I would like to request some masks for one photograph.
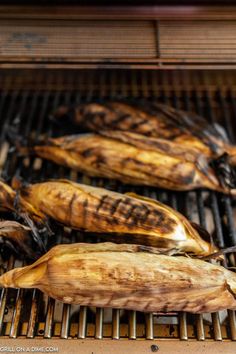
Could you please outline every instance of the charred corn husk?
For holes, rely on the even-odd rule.
[[[236,147],[231,144],[223,127],[216,123],[210,124],[203,118],[194,113],[182,111],[165,105],[144,101],[127,101],[120,102],[116,101],[93,102],[82,104],[75,107],[59,107],[54,114],[55,119],[59,121],[63,121],[63,117],[68,116],[74,124],[89,130],[95,131],[103,129],[122,130],[134,132],[152,137],[158,137],[168,139],[180,143],[188,148],[190,146],[194,147],[208,155],[215,158],[225,153],[229,154],[232,164],[236,164]],[[64,122],[68,122],[67,118]]]
[[[17,254],[21,256],[25,256],[29,258],[35,258],[39,256],[41,252],[39,248],[35,246],[32,235],[32,231],[30,227],[20,224],[19,222],[7,220],[8,221],[0,221],[0,242],[5,244],[13,250]]]
[[[38,156],[45,158],[59,164],[82,172],[88,175],[117,179],[125,183],[155,186],[175,190],[189,190],[197,188],[204,187],[229,194],[236,191],[230,188],[232,179],[229,171],[220,168],[219,162],[214,168],[212,159],[206,156],[200,151],[195,148],[182,146],[181,144],[167,140],[156,138],[149,138],[139,134],[129,132],[115,131],[102,131],[96,134],[91,134],[68,136],[52,139],[45,145],[34,146],[31,150]]]
[[[117,245],[110,243],[102,243],[98,244],[83,244],[61,245],[55,247],[33,264],[26,267],[11,270],[0,277],[0,286],[18,288],[37,288],[53,298],[67,303],[88,306],[122,308],[148,312],[163,311],[185,311],[194,313],[213,312],[225,309],[236,309],[236,274],[222,267],[199,260],[183,257],[168,256],[159,254],[151,248],[134,245]]]
[[[31,216],[35,221],[40,222],[44,216],[44,215],[34,208],[34,207],[21,197],[19,193],[18,193],[7,184],[0,180],[0,210],[3,211],[16,211],[17,208],[17,214],[23,217],[23,219],[26,213],[31,215]]]
[[[103,189],[80,184],[65,180],[56,180],[47,182],[34,184],[22,187],[18,192],[18,205],[21,209],[21,202],[25,207],[29,204],[29,209],[24,211],[30,214],[32,210],[38,215],[42,215],[42,219],[51,218],[62,224],[72,228],[103,234],[111,235],[118,243],[127,242],[166,248],[177,248],[182,251],[201,255],[205,255],[213,252],[217,249],[210,243],[202,239],[199,234],[206,236],[207,232],[196,225],[191,223],[182,215],[168,206],[151,199],[135,195],[125,195]],[[4,183],[0,182],[0,190],[4,187]],[[4,208],[4,200],[0,200]],[[17,206],[13,206],[17,212]]]

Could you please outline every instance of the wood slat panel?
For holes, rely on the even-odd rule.
[[[33,21],[27,20],[22,23],[19,21],[13,21],[1,22],[0,27],[1,36],[0,37],[0,60],[6,60],[6,57],[14,57],[19,60],[20,57],[41,59],[46,58],[50,60],[62,61],[71,57],[98,59],[119,58],[152,58],[157,56],[154,22],[148,21],[45,21]]]
[[[173,59],[207,59],[211,58],[215,60],[226,59],[224,60],[234,59],[236,56],[236,21],[161,21],[159,25],[160,42],[159,45],[161,58],[166,59],[168,58]]]
[[[222,6],[216,6],[216,1],[209,0],[210,5],[215,5],[213,6],[203,6],[194,1],[185,0],[186,5],[180,5],[180,2],[176,0],[177,5],[170,5],[165,2],[165,6],[160,5],[159,1],[152,1],[152,5],[148,5],[144,0],[145,6],[137,6],[137,3],[133,6],[78,6],[79,1],[76,1],[77,6],[70,6],[68,2],[66,6],[57,6],[55,12],[55,2],[49,6],[45,5],[40,7],[40,2],[36,3],[32,1],[34,5],[22,6],[2,5],[2,1],[0,4],[0,18],[11,19],[21,18],[24,19],[61,19],[65,20],[72,19],[86,19],[93,20],[97,19],[128,20],[150,19],[155,20],[184,20],[189,19],[198,20],[202,19],[207,20],[211,19],[216,20],[228,19],[235,20],[236,18],[236,11],[235,0],[232,6],[225,6],[228,0],[224,1]],[[114,5],[112,1],[110,1],[110,5]],[[100,5],[99,0],[96,5]]]

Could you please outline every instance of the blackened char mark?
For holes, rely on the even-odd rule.
[[[176,221],[172,218],[171,217],[171,212],[170,215],[166,215],[165,212],[159,211],[155,209],[156,210],[153,210],[151,215],[153,216],[151,221],[151,218],[149,218],[149,224],[158,227],[163,233],[163,234],[167,233],[171,233],[174,232],[175,228],[177,225]]]
[[[62,198],[62,192],[60,190],[56,193],[55,197],[59,200]]]
[[[132,124],[130,127],[134,132],[136,130],[137,132],[139,127],[140,129],[140,126],[144,125],[148,125],[148,120],[147,120],[141,119],[143,120],[140,120]]]
[[[22,187],[19,192],[21,193],[19,194],[23,197],[30,197],[31,192],[30,187]]]
[[[136,209],[136,205],[128,204],[128,210],[127,210],[125,214],[124,212],[124,218],[127,220],[133,221],[134,222],[135,217],[134,210]]]
[[[180,110],[175,109],[164,105],[155,105],[154,103],[154,107],[163,112],[179,129],[200,139],[204,141],[204,142],[214,153],[218,153],[219,146],[214,137],[217,139],[221,138],[219,134],[215,128],[211,125],[209,125],[207,121],[202,117],[196,114]]]
[[[123,159],[122,163],[123,165],[127,164],[132,163],[139,166],[141,165],[145,167],[149,166],[151,167],[155,167],[151,164],[145,163],[145,164],[141,161],[138,160],[134,158],[127,158]]]
[[[128,220],[130,225],[137,226],[148,221],[144,216],[147,212],[147,211],[144,205],[138,205],[131,207],[132,213],[129,219]]]
[[[73,205],[77,197],[76,193],[73,193],[73,194],[69,203],[68,208],[68,217],[67,217],[69,224],[71,221],[71,220],[73,212]]]
[[[14,191],[12,195],[2,188],[2,190],[0,190],[0,210],[11,209],[11,210],[14,209],[14,206],[16,198],[16,194]],[[17,205],[19,204],[17,203],[16,203]]]
[[[110,207],[110,202],[109,204],[110,197],[108,195],[104,195],[100,200],[98,205],[97,206],[96,210],[97,214],[100,210],[108,210]]]
[[[122,198],[115,200],[113,204],[111,206],[111,213],[109,214],[114,215],[118,208],[121,203],[123,203],[123,202]]]
[[[232,289],[230,285],[226,280],[225,282],[225,287],[234,298],[236,301],[236,295]]]
[[[84,150],[85,151],[80,152],[81,156],[85,157],[84,158],[88,157],[93,156],[94,152],[94,149],[92,148],[88,148]]]
[[[132,116],[129,114],[121,114],[123,115],[118,115],[118,117],[110,122],[109,124],[111,128],[112,127],[117,128],[117,124],[118,125],[126,120]]]
[[[98,168],[100,166],[106,164],[106,157],[101,155],[102,154],[97,154],[96,158],[96,162],[95,163]]]
[[[151,206],[150,207],[144,204],[133,203],[130,199],[126,198],[123,202],[124,206],[122,212],[122,214],[126,220],[126,225],[129,227],[141,226],[150,228],[151,227],[155,228],[156,226],[164,232],[170,233],[174,231],[174,227],[176,227],[176,222],[170,217],[163,212],[156,209]]]
[[[148,216],[149,216],[151,212],[150,207],[149,209],[146,205],[142,205],[142,211],[139,216],[139,221],[144,222],[146,222],[148,220]]]
[[[86,198],[85,198],[82,204],[83,206],[83,216],[84,220],[86,220],[87,214],[88,203],[88,199]]]
[[[97,123],[98,118],[104,119],[105,115],[105,113],[103,112],[86,112],[83,117],[83,124],[84,126],[89,128],[93,130],[95,128],[97,128],[98,122]]]
[[[80,154],[84,159],[91,157],[93,158],[93,165],[98,167],[103,164],[106,164],[106,157],[102,155],[102,153],[94,148],[88,148],[83,151],[80,152]]]
[[[190,173],[183,175],[181,175],[179,179],[179,183],[182,183],[183,185],[187,185],[191,186],[193,183],[196,171],[195,172],[195,168],[193,168]],[[177,166],[176,167],[177,169]]]

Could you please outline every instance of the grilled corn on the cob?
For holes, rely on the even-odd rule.
[[[96,134],[92,134],[67,136],[50,140],[47,144],[35,146],[31,149],[36,155],[47,159],[64,166],[81,171],[91,176],[107,177],[120,180],[127,183],[154,186],[176,190],[188,190],[203,187],[222,192],[232,194],[236,191],[228,187],[232,185],[232,177],[229,171],[220,168],[219,163],[214,169],[212,159],[206,156],[195,148],[189,147],[188,149],[180,144],[167,140],[155,138],[149,138],[139,134],[129,132],[115,131],[103,131]]]
[[[66,115],[70,117],[73,123],[88,130],[97,131],[102,129],[121,130],[134,132],[152,137],[158,137],[168,139],[180,143],[187,148],[191,146],[196,148],[209,156],[213,157],[228,153],[232,160],[231,162],[236,165],[236,146],[231,145],[228,139],[224,128],[218,124],[210,124],[203,118],[194,113],[187,112],[164,105],[153,102],[127,101],[115,101],[93,102],[82,104],[75,107],[59,107],[54,114],[55,118],[60,121]]]
[[[15,221],[6,220],[0,222],[0,242],[5,244],[15,251],[15,253],[25,256],[29,258],[34,258],[38,257],[40,253],[42,254],[39,249],[35,247],[32,235],[32,231],[30,227],[23,225]]]
[[[154,200],[134,195],[125,195],[103,189],[80,184],[65,180],[56,180],[47,182],[34,184],[23,187],[18,192],[18,198],[17,203],[12,203],[11,208],[13,210],[19,209],[21,213],[28,213],[38,221],[39,214],[42,219],[49,217],[68,227],[103,234],[110,234],[118,243],[127,242],[166,248],[177,248],[182,251],[201,255],[205,255],[214,252],[216,249],[211,243],[202,239],[199,234],[204,235],[208,233],[198,226],[189,222],[184,216],[171,208]],[[9,203],[8,192],[12,196],[15,192],[2,182],[0,182],[0,202],[3,208],[6,199],[8,208],[10,207]]]
[[[145,248],[135,245],[117,245],[110,243],[103,243],[99,244],[84,244],[60,245],[55,247],[33,264],[29,266],[12,270],[0,276],[0,286],[19,288],[37,288],[50,296],[63,302],[91,306],[121,308],[148,312],[153,311],[185,311],[194,313],[211,312],[226,309],[236,309],[236,274],[220,266],[211,264],[203,261],[184,257],[176,257],[157,254],[156,250]]]

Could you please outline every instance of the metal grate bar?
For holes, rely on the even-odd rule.
[[[8,292],[8,289],[3,288],[1,291],[0,304],[0,334],[2,334],[3,326],[3,321],[6,308],[6,304]],[[10,257],[7,267],[7,270],[11,270],[14,266],[14,258],[12,257]]]
[[[80,307],[79,315],[79,319],[78,334],[78,338],[82,339],[86,338],[86,334],[87,318],[87,307],[83,306]]]
[[[120,310],[118,309],[114,309],[112,313],[112,338],[115,339],[119,339],[120,337]]]
[[[222,335],[221,328],[220,324],[219,313],[213,313],[212,316],[213,331],[214,335],[214,339],[220,341],[222,340]]]
[[[213,313],[211,316],[212,320],[213,330],[213,335],[215,340],[222,340],[222,334],[221,330],[219,313]],[[198,194],[198,200],[199,198],[198,205],[198,210],[200,219],[200,223],[204,228],[206,225],[206,217],[204,213],[203,214],[204,206],[202,195],[200,191]],[[212,105],[209,105],[208,108],[209,110],[208,115],[211,116],[213,122],[217,121],[216,120],[214,116],[213,112],[211,109]],[[201,110],[199,101],[198,99],[197,110],[200,115],[202,112],[202,110]],[[219,218],[218,217],[217,213],[216,215],[215,213],[215,219]],[[221,240],[218,240],[218,244],[219,242]]]
[[[7,295],[8,290],[6,289],[2,289],[1,293],[0,302],[0,332],[2,335],[3,324],[3,320],[5,312],[6,305]]]
[[[232,91],[231,89],[229,92],[229,98],[232,109],[231,121],[231,125],[230,127],[232,131],[231,135],[232,139],[232,142],[235,143],[236,139],[236,135],[235,131],[236,125],[235,126],[236,109],[236,100]]]
[[[196,317],[196,323],[197,339],[200,341],[204,341],[205,339],[205,334],[204,329],[203,318],[202,314],[197,314]]]
[[[180,312],[178,317],[179,325],[179,335],[181,340],[188,340],[187,323],[187,318],[186,313],[182,312]],[[178,109],[181,108],[177,98],[177,96],[174,92],[170,104],[174,106],[174,107]],[[189,208],[188,209],[187,203],[186,194],[184,193],[185,198],[182,198],[184,199],[180,201],[182,205],[183,200],[184,201],[184,209],[185,213],[188,212]],[[177,202],[177,198],[172,197],[172,203],[174,203],[170,205],[174,208],[175,208],[180,211]],[[160,200],[163,202],[164,202],[164,200]]]
[[[226,101],[223,97],[221,91],[218,92],[219,98],[219,100],[220,106],[222,110],[222,114],[224,121],[224,126],[226,129],[228,135],[231,141],[234,141],[234,137],[233,130],[231,126],[231,121],[229,113],[227,106],[227,102]]]
[[[34,92],[31,101],[31,106],[29,112],[28,124],[25,127],[25,137],[28,137],[32,129],[32,126],[35,119],[36,111],[38,104],[39,98],[39,94],[38,92]]]
[[[6,116],[2,130],[0,136],[0,142],[1,142],[5,139],[5,135],[9,126],[9,122],[13,115],[13,114],[15,107],[16,102],[19,92],[15,91],[14,91],[12,95],[10,97],[10,101],[9,99],[8,106],[9,108],[6,114]]]
[[[30,313],[29,321],[27,331],[27,335],[26,333],[27,338],[34,338],[36,331],[36,324],[38,312],[40,294],[38,290],[34,289],[33,291],[32,298]],[[31,101],[32,102],[30,111],[29,112],[29,118],[28,123],[25,127],[23,134],[26,137],[28,137],[30,133],[36,112],[36,109],[38,105],[39,96],[37,92],[34,92]],[[30,166],[32,166],[32,160],[31,158]],[[33,178],[33,173],[32,176]]]
[[[35,137],[36,141],[37,141],[42,130],[45,117],[46,117],[46,110],[48,105],[49,99],[49,92],[45,92],[43,96],[43,100],[40,112],[38,123],[36,130],[36,133]]]
[[[220,248],[223,248],[225,245],[224,240],[222,227],[220,215],[219,206],[218,206],[216,194],[212,192],[210,192],[210,196],[211,208],[213,215],[215,227],[216,234],[218,242]]]
[[[39,299],[39,294],[40,294],[38,290],[35,289],[33,290],[31,308],[30,312],[30,316],[27,331],[27,335],[26,333],[27,338],[34,338],[36,330],[35,332],[35,330],[37,318],[38,313]]]
[[[230,243],[234,245],[236,244],[236,233],[232,206],[230,198],[227,196],[223,196],[223,202],[226,218],[227,227],[228,231],[228,236],[231,241]],[[231,141],[235,141],[234,129],[232,129],[229,111],[227,108],[227,105],[220,91],[219,93],[220,101],[222,108],[224,122],[229,134]],[[231,338],[232,340],[236,340],[236,326],[235,311],[229,310],[228,313],[228,319],[230,330]],[[233,104],[233,108],[234,118],[236,113],[235,106],[235,98],[234,100],[231,94],[231,100]],[[233,264],[235,267],[235,256],[234,259],[234,264]]]
[[[103,318],[104,310],[101,308],[96,308],[96,315],[95,332],[95,338],[98,339],[102,339],[103,337]]]
[[[5,115],[1,113],[5,110],[4,109],[5,103],[7,99],[8,93],[8,91],[3,91],[2,93],[1,91],[0,102],[0,124],[4,124],[4,121]],[[0,141],[1,143],[1,139]]]
[[[13,313],[13,314],[9,336],[12,338],[16,338],[18,333],[20,322],[21,311],[23,304],[23,295],[24,293],[22,289],[18,289],[17,292],[15,303],[15,307]],[[20,113],[16,115],[14,120],[18,121],[20,119],[21,115],[24,111],[25,106],[28,95],[28,92],[23,92],[23,93],[20,98],[21,98],[19,106],[20,108]],[[9,115],[9,122],[13,116]],[[18,128],[19,130],[19,126],[18,124]]]
[[[136,311],[129,311],[129,339],[135,339],[137,338],[137,334],[136,319]]]
[[[149,313],[145,315],[145,319],[146,335],[146,339],[148,339],[152,340],[154,337],[154,331],[153,314],[151,313]]]
[[[211,106],[212,102],[212,98],[210,98],[210,94],[208,90],[206,92],[206,111],[208,116],[206,117],[209,119],[210,123],[214,123],[214,120],[212,114]]]
[[[67,304],[63,304],[62,317],[61,337],[62,338],[67,339],[68,338],[70,326],[70,322],[69,324],[70,319],[71,305]],[[67,92],[64,96],[66,105],[70,105],[71,101],[71,92]],[[64,178],[64,171],[61,171],[60,177],[63,178]],[[70,179],[72,179],[71,177]]]
[[[21,311],[23,299],[23,291],[24,290],[21,289],[17,290],[16,302],[14,310],[13,315],[9,336],[12,338],[16,338],[18,333],[19,324]]]
[[[224,205],[227,222],[228,230],[228,236],[230,239],[232,244],[235,245],[236,245],[236,232],[234,224],[234,219],[231,202],[230,198],[227,196],[223,196],[222,200]]]
[[[235,311],[229,310],[228,310],[229,322],[231,338],[232,340],[236,341],[236,320]]]
[[[69,334],[70,327],[69,324],[70,314],[71,306],[67,304],[64,304],[63,306],[62,321],[61,334],[61,338],[67,339]]]
[[[48,302],[46,318],[45,322],[44,337],[45,338],[50,338],[52,337],[53,325],[53,318],[55,306],[55,300],[51,298],[48,298]]]
[[[179,315],[179,331],[180,339],[183,340],[188,340],[187,325],[186,314],[185,312],[181,312]]]

